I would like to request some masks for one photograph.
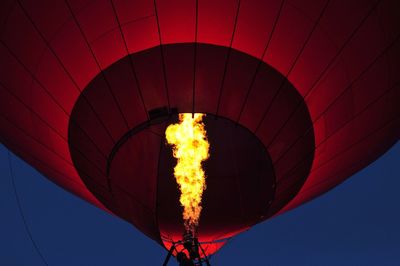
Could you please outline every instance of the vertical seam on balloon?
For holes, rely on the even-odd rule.
[[[0,41],[3,45],[9,52],[17,61],[25,70],[32,78],[43,90],[49,97],[62,111],[66,116],[66,117],[70,118],[70,116],[68,113],[54,97],[46,88],[31,72],[13,52],[1,39]],[[87,134],[83,130],[81,131],[87,135]],[[89,141],[90,139],[93,144],[93,142],[89,137]]]
[[[115,17],[118,25],[124,45],[128,58],[131,67],[132,73],[134,77],[139,95],[140,98],[147,118],[149,121],[149,115],[147,111],[147,109],[143,96],[142,91],[138,77],[136,71],[132,57],[130,53],[126,42],[125,35],[123,32],[122,28],[113,0],[110,0],[110,1],[113,11]]]
[[[68,181],[80,187],[78,188],[86,189],[83,183],[80,183],[66,175],[55,169],[51,166],[30,153],[21,150],[24,150],[18,145],[10,141],[10,146],[13,146],[12,148],[10,147],[10,148],[5,144],[3,144],[6,148],[11,150],[12,149],[14,150],[13,153],[20,157],[17,150],[19,149],[21,154],[24,153],[32,159],[38,162],[44,166],[48,168],[64,178],[63,180],[67,180]],[[35,170],[36,170],[42,174],[44,177],[44,174],[35,168]]]
[[[59,57],[44,36],[28,13],[19,0],[16,0],[16,1],[20,7],[24,14],[31,23],[47,47],[56,59],[67,76],[70,79],[74,86],[83,97],[86,101],[98,120],[101,124],[110,138],[114,143],[114,140],[111,135],[107,128],[94,109],[94,108],[84,94],[82,94],[82,90],[65,66]],[[84,130],[79,126],[82,131]],[[89,138],[89,135],[85,133]]]
[[[128,121],[127,120],[117,99],[114,93],[111,88],[111,85],[108,80],[102,68],[101,67],[99,62],[87,38],[83,30],[68,1],[69,0],[64,1],[67,7],[76,26],[78,27],[79,31],[85,42],[87,47],[89,50],[98,68],[104,80],[116,106],[124,121],[126,128],[129,129]]]
[[[70,115],[69,114],[66,110],[54,97],[46,88],[37,78],[28,68],[16,55],[4,41],[0,39],[0,42],[8,51],[15,59],[25,70],[32,78],[46,93],[52,100],[62,111],[69,119]]]
[[[388,121],[380,127],[375,130],[366,136],[359,140],[355,143],[346,149],[342,152],[338,154],[331,158],[332,160],[336,157],[337,157],[350,150],[355,146],[360,144],[365,141],[369,138],[378,133],[382,130],[389,126],[390,126],[390,124],[400,119],[400,117],[395,117],[395,118]],[[305,190],[306,191],[310,190],[321,184],[329,181],[329,177],[327,178],[326,178],[319,180],[319,182],[314,184]],[[348,170],[348,168],[344,168],[339,172],[343,171]],[[360,163],[363,160],[358,160],[356,164]],[[335,176],[337,175],[336,173]]]
[[[129,130],[129,126],[125,116],[120,105],[119,104],[108,80],[96,57],[92,48],[89,43],[88,39],[84,33],[82,28],[69,3],[68,0],[65,0],[65,3],[75,23],[79,30],[81,35],[85,41],[86,45],[90,52],[104,80],[116,106],[124,121],[127,130]],[[112,194],[112,187],[111,180],[110,176],[106,175],[109,192]]]
[[[9,167],[13,190],[14,194],[17,204],[19,212],[20,215],[24,225],[24,227],[33,246],[36,252],[39,256],[44,264],[48,266],[49,265],[42,252],[41,252],[39,247],[33,237],[32,233],[30,229],[23,211],[22,205],[17,189],[15,181],[15,178],[12,165],[10,151],[8,150],[7,149]]]
[[[2,87],[10,94],[28,110],[33,114],[41,121],[47,126],[57,135],[62,139],[64,140],[67,145],[72,143],[69,143],[67,137],[65,137],[53,127],[50,123],[45,120],[34,110],[17,96],[13,91],[8,88],[0,81],[0,86]],[[98,147],[98,146],[93,143],[98,150],[98,152],[105,158],[103,159],[107,159],[107,158]],[[82,152],[78,149],[75,147],[71,145],[76,150],[83,155],[83,152]],[[90,161],[86,156],[85,156],[88,161]],[[92,164],[94,164],[93,161]]]
[[[32,78],[45,92],[53,101],[64,113],[67,117],[70,117],[66,110],[62,107],[54,97],[46,88],[36,77],[36,76],[32,74],[25,64],[23,64],[20,60],[6,44],[1,40],[0,41],[3,45],[25,70],[27,72],[31,75]],[[69,161],[39,141],[38,141],[30,135],[26,133],[26,131],[19,127],[19,126],[12,122],[7,118],[3,116],[2,117],[15,127],[22,131],[23,132],[29,137],[35,140],[39,143],[44,147],[55,154],[63,160],[69,164],[73,166],[70,161]],[[93,162],[89,161],[90,162],[97,167]],[[102,172],[102,170],[99,171]]]
[[[298,54],[296,56],[292,64],[276,92],[273,96],[270,102],[267,107],[265,112],[264,112],[260,121],[255,129],[254,133],[256,133],[259,129],[263,123],[272,106],[274,102],[274,101],[280,93],[283,87],[287,84],[288,80],[288,78],[295,67],[296,66],[299,59],[303,53],[303,52],[307,46],[308,43],[313,35],[313,34],[319,25],[319,23],[325,13],[326,10],[331,0],[327,0],[324,6],[321,11],[319,16],[314,24]]]
[[[37,27],[20,2],[18,0],[15,2],[17,2],[24,14],[31,23],[46,45],[57,59],[64,70],[79,91],[81,90],[79,88],[72,78],[61,61],[56,54]],[[70,115],[66,112],[51,95],[47,90],[42,83],[38,81],[34,74],[29,71],[27,67],[19,60],[15,54],[11,52],[11,48],[10,50],[3,42],[3,44],[17,60],[26,70],[33,78],[45,91],[53,100],[64,112],[70,119]],[[76,123],[71,119],[71,122],[77,125],[81,130],[88,138],[90,142],[94,145],[98,152],[105,157],[105,155],[103,154],[99,148],[86,132]],[[86,160],[98,168],[95,163],[94,163],[85,156],[83,156]],[[79,149],[75,148],[79,153],[83,155],[83,153]],[[37,116],[41,119],[39,120],[45,121],[38,115]],[[13,94],[16,98],[22,102],[22,100],[21,100]],[[4,85],[3,86],[7,91],[9,91]],[[93,111],[96,115],[97,116],[96,112],[93,109]],[[53,129],[54,132],[59,133],[57,132]],[[46,125],[48,124],[46,121]]]
[[[337,154],[327,161],[328,162],[350,150],[357,145],[358,145],[369,138],[378,133],[382,130],[384,129],[392,123],[399,119],[399,117],[395,117],[394,119],[391,119],[384,124],[373,131],[369,134],[358,140],[348,147],[343,151]],[[319,182],[314,184],[306,189],[303,193],[306,191],[310,190],[319,185],[328,181],[330,179],[328,178],[324,178],[318,181],[321,181]],[[343,172],[348,169],[344,168],[341,172]],[[362,161],[360,160],[358,160],[358,163]],[[336,172],[335,177],[337,174]],[[311,173],[314,171],[310,172]]]
[[[63,69],[65,73],[70,79],[76,88],[79,92],[80,93],[82,92],[79,87],[78,85],[67,70],[61,60],[44,37],[42,33],[41,33],[32,19],[28,14],[25,9],[19,1],[20,0],[16,0],[16,1],[20,7],[24,14],[31,23],[47,47],[51,52],[55,58],[56,58],[60,65]],[[71,120],[72,123],[79,127],[82,131],[101,154],[105,157],[105,156],[101,151],[99,147],[96,144],[84,130],[79,125]],[[112,140],[113,140],[107,129],[95,111],[90,103],[83,94],[82,94],[86,100],[97,118],[109,135],[111,139]],[[69,114],[68,117],[70,117]]]
[[[375,104],[379,101],[391,91],[395,88],[400,85],[400,81],[399,81],[394,84],[388,89],[387,89],[378,97],[369,103],[361,110],[355,114],[354,115],[350,120],[346,121],[343,125],[323,139],[319,144],[314,147],[314,149],[304,156],[303,159],[288,171],[284,174],[280,181],[284,179],[286,176],[290,176],[291,172],[294,170],[303,163],[303,161],[309,157],[323,144],[328,141],[329,137],[330,138],[339,132],[344,128],[350,123],[354,121],[361,115],[368,110],[371,106]],[[279,156],[275,162],[276,163],[278,163],[284,156],[288,151],[287,149],[287,151],[280,156]],[[310,173],[319,168],[321,166],[314,168]],[[300,139],[302,138],[298,138],[298,140]],[[293,145],[290,146],[293,147]]]
[[[243,112],[248,100],[248,98],[252,90],[258,73],[263,62],[263,59],[265,55],[266,54],[270,44],[277,25],[281,15],[285,1],[286,0],[282,0],[276,17],[267,41],[267,43],[260,58],[254,74],[251,81],[248,89],[247,90],[244,101],[241,106],[239,114],[236,120],[236,123],[239,123],[240,120]]]
[[[37,78],[28,68],[17,56],[4,41],[0,39],[0,42],[15,59],[24,69],[32,78],[44,91],[49,97],[62,111],[68,118],[71,118],[69,114],[54,97],[47,89]],[[9,120],[9,119],[3,116],[1,116],[16,128],[23,132],[24,134],[35,141],[46,149],[53,153],[58,157],[64,161],[69,165],[73,167],[75,166],[71,163],[71,162],[64,158],[59,154],[39,141],[17,125]],[[121,188],[121,190],[127,194],[133,199],[145,207],[141,202],[136,199],[129,193],[125,191]],[[91,163],[102,172],[102,170],[97,167],[94,163],[89,160],[87,160]],[[83,130],[81,131],[87,135],[87,133]],[[88,175],[82,171],[82,172],[88,176],[91,176],[89,175]],[[24,8],[20,5],[22,10]],[[75,122],[72,119],[71,122]]]
[[[218,117],[221,100],[223,88],[225,83],[225,79],[227,71],[228,65],[230,58],[232,47],[233,42],[236,30],[240,7],[241,0],[238,0],[237,8],[235,17],[233,29],[231,38],[225,62],[223,74],[221,82],[221,86],[220,86],[218,98],[217,102],[217,106],[215,114],[215,118],[217,118]]]
[[[17,125],[15,124],[6,117],[1,114],[0,113],[0,117],[1,117],[5,120],[11,125],[22,132],[26,136],[34,141],[42,147],[51,153],[58,157],[68,165],[74,167],[75,167],[70,161],[66,159],[39,140]],[[131,198],[147,210],[148,212],[153,213],[153,211],[147,207],[147,206],[137,199],[130,193],[123,188],[117,185],[114,185],[120,190]],[[108,191],[107,188],[102,185],[94,179],[90,178],[93,182],[98,184],[100,188],[101,187]],[[81,172],[88,177],[91,177],[84,170],[80,169]],[[101,169],[97,169],[100,171],[101,173]]]
[[[73,78],[69,71],[66,68],[59,57],[41,32],[36,25],[33,20],[29,15],[26,10],[20,2],[21,1],[17,0],[16,1],[20,7],[27,19],[28,19],[47,47],[56,59],[63,70],[74,86],[83,97],[98,120],[105,130],[105,131],[108,135],[114,144],[114,140],[112,137],[110,133],[89,101],[84,94],[83,94],[81,89]],[[91,141],[95,146],[94,142],[91,138],[81,126],[77,123],[71,119],[71,122],[79,127],[82,131]],[[31,75],[34,76],[33,72]],[[70,117],[69,114],[68,117]]]
[[[49,36],[48,42],[50,43],[54,41],[54,39],[56,39],[60,33],[61,30],[70,22],[70,18],[66,18],[64,22],[56,29],[53,35]],[[94,4],[98,0],[88,0],[83,4],[77,12],[78,14],[86,9],[90,6]]]
[[[348,39],[346,40],[338,51],[328,64],[326,66],[316,80],[311,86],[310,88],[303,97],[304,101],[305,101],[308,96],[331,67],[336,60],[343,51],[347,45],[354,37],[360,28],[373,12],[381,1],[379,0],[373,6],[369,11],[366,16],[362,19],[360,23],[350,35]],[[281,127],[280,127],[267,146],[268,147],[273,143],[281,131],[286,125],[290,120],[296,112],[299,107],[301,106],[303,101],[300,101],[286,120]]]
[[[307,95],[313,88],[318,82],[325,73],[330,67],[343,50],[347,44],[355,35],[358,30],[363,24],[366,20],[373,12],[380,2],[381,1],[377,1],[367,15],[363,18],[361,22],[358,26],[353,32],[348,39],[343,45],[339,51],[328,65],[324,70],[320,76],[311,88],[306,94]],[[300,138],[290,145],[290,146],[279,158],[276,162],[283,158],[286,153],[290,151],[290,150],[300,139]],[[288,119],[285,123],[285,125],[288,121],[293,115],[299,106],[301,106],[301,102],[299,102],[298,106],[297,106]],[[290,169],[285,175],[289,174],[292,170],[296,169],[300,165],[300,163],[295,166],[295,167]],[[314,147],[314,148],[307,156],[313,155],[317,147]],[[278,133],[274,136],[274,140],[278,134],[282,129],[284,127],[281,127],[278,131]],[[273,143],[271,140],[267,147],[269,148],[269,146]],[[302,159],[301,163],[304,161]],[[307,133],[303,135],[305,136]],[[335,133],[338,132],[337,130]]]
[[[400,37],[400,32],[395,39],[366,67],[350,84],[346,86],[344,90],[332,101],[320,115],[316,117],[316,119],[312,121],[312,126],[307,129],[303,135],[298,137],[280,157],[279,155],[279,160],[290,151],[290,150],[297,142],[301,140],[301,138],[307,135],[313,128],[314,123],[315,123],[321,119],[330,109],[336,102],[336,101],[344,95],[348,90],[352,88],[354,84],[366,74],[372,66],[374,66],[377,61],[389,51],[394,44],[398,41]],[[314,146],[314,150],[315,152],[315,148]]]
[[[157,7],[156,0],[153,1],[155,10],[156,22],[158,31],[159,41],[160,51],[162,64],[163,74],[165,86],[167,100],[168,108],[169,113],[171,109],[171,108],[170,104],[168,83],[167,80],[167,75],[166,66],[165,62],[163,45],[162,41],[160,25],[159,20]]]
[[[29,138],[31,139],[48,151],[58,157],[68,165],[74,167],[75,167],[71,162],[49,147],[35,137],[28,133],[23,129],[1,114],[0,113],[0,117],[1,117],[5,120],[11,125],[15,127],[15,128],[19,130]],[[140,204],[144,206],[140,201],[136,199],[129,193],[120,188],[120,189],[135,200]],[[101,172],[103,171],[94,164],[94,163],[89,160],[88,161],[93,164],[95,168]],[[85,175],[89,177],[90,176],[86,172],[81,169],[79,170]],[[93,179],[90,180],[92,180],[100,186],[98,187],[103,187],[103,185],[102,185]],[[108,191],[105,186],[104,189]]]
[[[115,8],[114,3],[112,0],[110,0],[111,5],[117,24],[123,41],[124,47],[126,51],[128,59],[133,76],[134,79],[136,84],[138,93],[141,100],[144,111],[145,117],[146,115],[147,120],[149,120],[149,115],[147,111],[147,109],[142,93],[141,88],[133,61],[132,57],[129,52],[124,33],[123,32],[117,12]],[[107,180],[110,191],[111,191],[112,187],[111,186],[111,178],[109,174],[107,174]],[[129,145],[128,146],[128,149],[129,155],[132,151]]]
[[[5,120],[11,125],[20,131],[24,134],[29,138],[30,138],[36,142],[41,146],[58,157],[68,165],[75,167],[73,163],[67,159],[50,147],[46,145],[41,141],[37,139],[37,138],[30,134],[25,130],[16,124],[4,115],[0,114],[0,118],[1,117]],[[103,171],[93,163],[94,162],[88,161],[93,164],[95,168],[101,172]]]
[[[102,33],[91,40],[90,43],[91,45],[95,43],[100,40],[106,36],[110,34],[114,31],[118,29],[118,24],[117,26],[109,27],[111,28],[107,30]],[[132,19],[120,24],[122,28],[130,24],[140,22],[140,21],[148,19],[155,16],[154,14],[149,14],[151,15],[147,15],[133,19]]]
[[[27,152],[22,152],[24,153],[31,157],[31,159],[32,159],[40,163],[44,166],[48,168],[63,177],[68,181],[77,185],[82,189],[86,189],[98,200],[97,195],[93,194],[93,192],[87,188],[83,182],[79,183],[73,179],[66,175],[65,175],[43,161],[39,159],[32,154]],[[149,213],[153,212],[143,204],[129,193],[121,188],[121,191],[124,193],[134,201],[145,208]],[[94,180],[93,181],[93,185],[98,185],[98,187],[96,190],[102,189],[104,191],[108,192],[107,188],[102,186],[102,185]],[[23,150],[17,144],[10,142],[12,147],[13,146],[18,148],[17,149]],[[39,173],[44,176],[46,175],[42,172],[36,169]],[[39,144],[43,146],[43,144],[39,142]],[[28,135],[28,137],[32,138],[32,137]],[[102,195],[99,196],[104,198]],[[34,140],[37,142],[37,140],[33,139]],[[113,204],[115,204],[114,201]]]

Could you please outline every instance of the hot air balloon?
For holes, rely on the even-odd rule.
[[[0,140],[4,145],[55,183],[92,204],[127,221],[168,250],[181,241],[184,230],[179,190],[173,174],[176,160],[165,138],[167,126],[178,122],[180,113],[202,113],[209,143],[209,158],[202,163],[207,183],[202,198],[202,210],[195,238],[203,250],[201,257],[207,257],[218,251],[229,239],[259,223],[296,207],[328,191],[375,160],[399,140],[400,132],[400,40],[400,2],[393,0],[372,1],[302,0],[154,0],[64,0],[9,0],[0,2]]]

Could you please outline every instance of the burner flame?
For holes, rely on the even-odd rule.
[[[179,116],[179,123],[169,125],[165,132],[167,142],[173,147],[173,156],[177,159],[177,163],[174,169],[174,175],[179,187],[181,193],[180,198],[180,203],[183,207],[183,218],[186,231],[194,234],[198,225],[202,207],[201,205],[203,192],[206,188],[206,178],[205,173],[202,167],[202,162],[209,158],[209,149],[210,145],[208,141],[204,123],[201,121],[206,114],[195,113],[193,116],[192,113],[181,113]]]

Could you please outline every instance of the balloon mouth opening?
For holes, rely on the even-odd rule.
[[[112,64],[92,80],[78,98],[71,113],[68,142],[73,163],[83,182],[96,198],[115,214],[131,223],[148,236],[160,243],[174,242],[182,238],[183,226],[179,194],[173,172],[176,161],[170,146],[166,145],[165,130],[167,126],[179,122],[179,113],[205,113],[204,122],[210,143],[210,158],[203,163],[207,179],[207,188],[204,192],[202,213],[198,230],[199,241],[207,244],[207,252],[222,245],[218,240],[229,238],[272,216],[289,202],[298,192],[306,180],[313,158],[309,157],[299,168],[293,168],[301,150],[314,150],[314,135],[311,129],[286,157],[283,150],[306,129],[313,126],[302,97],[289,81],[283,88],[282,92],[271,105],[270,112],[265,118],[266,123],[256,130],[256,126],[262,115],[257,110],[266,106],[277,88],[286,78],[270,66],[256,58],[228,47],[196,43],[198,53],[195,83],[192,79],[193,71],[193,43],[162,45],[166,60],[170,101],[166,101],[163,84],[165,80],[163,71],[156,72],[158,66],[162,69],[159,46],[135,53]],[[109,89],[102,75],[108,76],[109,82],[119,81],[118,85],[112,86],[113,92],[126,105],[121,105],[122,112],[128,122],[128,127],[123,125],[123,119],[111,97],[104,97]],[[133,80],[123,82],[119,80],[132,76],[131,58],[135,63],[143,95],[133,105],[135,88]],[[288,121],[288,130],[277,133],[286,120],[287,110],[298,104],[299,109],[292,120]],[[258,65],[259,69],[247,99],[237,94],[241,85],[246,91]],[[227,52],[231,53],[224,84],[221,89],[221,80]],[[95,115],[98,109],[105,110],[101,119]],[[221,69],[221,74],[217,70],[217,64]],[[188,75],[183,74],[188,69]]]
[[[242,195],[243,200],[249,196],[253,211],[252,216],[260,221],[267,217],[268,206],[272,204],[276,186],[275,175],[271,160],[262,142],[249,130],[227,118],[207,113],[202,120],[206,129],[210,144],[210,158],[203,162],[204,171],[209,181],[203,195],[202,210],[198,225],[191,231],[208,250],[208,245],[221,245],[224,239],[229,237],[231,232],[237,233],[248,228],[249,224],[245,221],[238,227],[230,228],[228,221],[237,219],[232,216],[237,210],[232,206],[240,203],[232,203],[231,200],[237,201],[240,193],[236,189],[240,182],[249,183],[257,183],[260,187],[256,189],[248,188],[249,193],[260,195],[258,199],[249,195]],[[161,144],[159,148],[157,181],[160,193],[157,197],[158,215],[158,221],[160,228],[160,234],[162,241],[172,243],[179,241],[185,229],[182,217],[182,208],[179,202],[180,192],[174,177],[174,171],[177,161],[171,148],[167,143],[165,136],[160,134]],[[168,126],[179,123],[179,116],[184,113],[192,114],[184,111],[181,113],[177,108],[169,109],[165,106],[152,111],[152,119],[130,130],[117,142],[109,156],[108,171],[110,179],[109,188],[114,194],[116,178],[115,171],[122,154],[126,154],[131,141],[145,132],[157,132],[163,134]],[[210,228],[212,217],[219,216],[228,223],[225,225],[221,224],[220,228],[226,227],[225,232],[220,237],[213,239],[207,232]],[[220,197],[226,193],[232,196],[222,204],[213,203],[216,197]],[[221,211],[224,207],[233,211],[225,213]],[[251,150],[251,154],[241,154],[247,149]],[[237,164],[238,169],[232,170],[232,164]],[[171,215],[175,216],[171,221],[165,222]],[[235,141],[241,143],[241,145],[235,145]]]

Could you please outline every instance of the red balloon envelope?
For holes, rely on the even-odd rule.
[[[173,176],[175,160],[164,136],[166,126],[177,121],[177,114],[185,112],[206,113],[205,124],[211,146],[209,159],[204,164],[207,180],[198,235],[208,255],[214,253],[231,237],[273,216],[287,211],[328,191],[376,159],[398,141],[400,134],[400,40],[400,3],[395,0],[372,1],[236,0],[171,0],[167,1],[123,0],[66,0],[7,0],[0,3],[0,141],[52,181],[89,202],[128,221],[148,236],[167,248],[182,237],[183,227],[178,187]]]

